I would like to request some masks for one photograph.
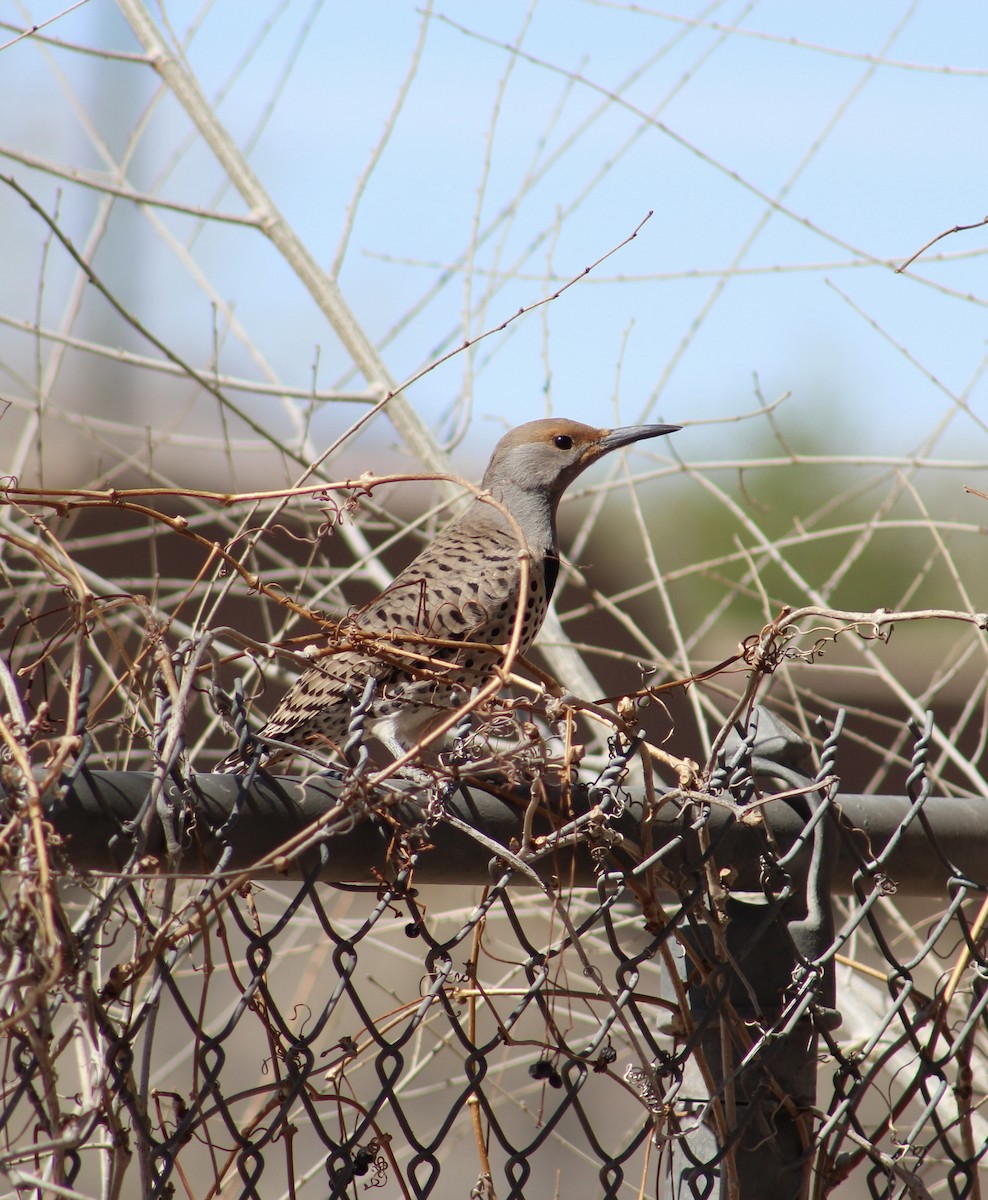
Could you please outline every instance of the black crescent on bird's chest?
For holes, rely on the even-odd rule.
[[[544,578],[545,582],[546,604],[551,599],[558,575],[559,569],[559,558],[557,554],[546,554],[543,561]]]

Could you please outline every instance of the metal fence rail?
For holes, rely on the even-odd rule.
[[[84,760],[33,809],[29,783],[7,772],[8,862],[0,1163],[16,1196],[461,1196],[980,1196],[979,1171],[988,1154],[984,928],[988,800],[929,796],[920,735],[907,797],[841,796],[827,760],[814,780],[801,775],[768,734],[752,729],[731,748],[705,796],[668,792],[652,810],[620,783],[626,744],[596,782],[551,795],[452,784],[437,791],[409,781],[385,795],[361,793],[343,776],[295,780],[89,771]],[[50,868],[76,877],[48,892],[31,865],[31,829],[46,828]]]

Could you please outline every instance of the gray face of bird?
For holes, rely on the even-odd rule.
[[[679,426],[653,425],[601,429],[562,419],[544,419],[525,424],[507,433],[496,447],[482,485],[516,522],[529,548],[536,556],[556,552],[556,509],[563,492],[586,468],[611,451],[638,441],[676,431]],[[471,511],[471,521],[498,526],[511,525],[511,520],[495,506],[481,501]]]
[[[673,425],[648,425],[601,429],[562,419],[546,419],[525,424],[509,432],[497,446],[483,482],[485,488],[508,485],[510,489],[538,493],[556,499],[581,472],[611,451],[638,441],[674,432],[681,427]]]

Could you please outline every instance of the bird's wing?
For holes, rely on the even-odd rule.
[[[381,634],[406,631],[443,639],[458,640],[506,641],[510,637],[519,581],[519,542],[512,532],[489,524],[472,526],[456,523],[442,532],[435,541],[410,563],[384,592],[356,615],[355,624],[363,632]]]
[[[454,662],[466,651],[401,639],[402,632],[447,641],[482,641],[497,644],[511,639],[519,581],[519,542],[512,532],[489,523],[476,522],[466,526],[458,522],[441,532],[434,542],[411,562],[383,593],[357,613],[340,629],[349,647],[323,655],[299,676],[270,716],[262,732],[266,736],[292,742],[316,734],[338,742],[344,738],[351,712],[370,676],[377,680],[379,694],[402,677],[441,678],[448,669],[437,664]]]
[[[324,655],[296,679],[268,719],[262,731],[264,736],[291,740],[289,735],[304,736],[307,731],[322,732],[335,741],[345,730],[353,706],[359,701],[368,677],[373,676],[384,683],[393,670],[388,664],[360,651],[346,650]]]

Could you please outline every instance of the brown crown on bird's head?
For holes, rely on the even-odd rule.
[[[608,452],[644,439],[652,438],[678,431],[681,425],[653,424],[610,429],[593,427],[574,421],[558,418],[547,418],[526,423],[509,431],[496,446],[482,483],[485,490],[507,483],[520,490],[545,492],[557,499],[579,474]]]

